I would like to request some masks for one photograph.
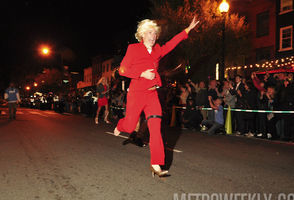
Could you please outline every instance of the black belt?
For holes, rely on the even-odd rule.
[[[161,118],[162,120],[162,116],[158,115],[151,115],[147,117],[147,121],[148,120],[152,118]]]

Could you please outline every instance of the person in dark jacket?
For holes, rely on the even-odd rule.
[[[278,102],[275,93],[276,92],[274,87],[268,87],[266,93],[261,96],[259,100],[264,110],[276,110],[278,107]],[[267,135],[263,136],[269,139],[277,139],[278,137],[276,129],[276,124],[278,120],[277,115],[276,117],[274,113],[266,113],[266,134]]]
[[[276,105],[275,110],[281,110],[290,111],[294,109],[294,86],[292,82],[291,84],[291,81],[285,78],[284,83],[281,87],[280,85],[279,91],[277,91],[277,101]],[[284,124],[279,128],[279,132],[278,134],[281,140],[289,141],[289,140],[293,139],[293,126],[292,126],[294,122],[293,117],[293,115],[289,114],[275,114],[273,118],[271,119],[271,123],[274,124],[281,122],[280,124]],[[272,128],[275,133],[276,129]]]
[[[21,102],[20,101],[20,98],[18,89],[14,87],[14,83],[10,83],[9,87],[5,90],[4,97],[5,100],[7,100],[9,108],[9,120],[16,119],[16,113],[17,103]]]
[[[203,119],[201,114],[200,111],[196,109],[196,106],[194,98],[191,96],[189,96],[187,100],[187,104],[186,109],[183,114],[183,123],[185,127],[192,130],[196,130],[198,129],[200,124]]]
[[[217,99],[219,95],[218,96],[218,91],[217,84],[216,80],[211,80],[209,84],[208,94],[208,100],[210,101],[209,99],[211,98],[212,101],[213,99],[213,101]]]
[[[231,94],[236,96],[237,97],[236,108],[244,108],[244,103],[243,105],[242,97],[245,92],[245,87],[243,83],[242,82],[242,77],[239,75],[238,74],[235,78],[235,86],[230,85],[230,92]],[[245,125],[243,119],[244,121],[244,113],[242,112],[236,112],[235,117],[236,115],[237,127],[237,134],[244,135],[245,133]]]
[[[209,102],[212,101],[216,100],[218,98],[219,94],[217,86],[217,81],[215,80],[210,80],[209,84],[208,93],[207,91],[208,95],[208,100]],[[214,112],[209,110],[207,113],[208,113],[208,115],[207,119],[210,120],[214,120],[215,116],[214,117]],[[210,107],[210,102],[209,105]]]
[[[294,111],[294,85],[293,80],[286,80],[284,84],[285,84],[284,95],[280,98],[282,98],[282,102],[281,100],[280,104],[284,105],[283,111],[284,110]],[[294,125],[294,119],[293,114],[286,114],[284,118],[285,122],[284,136],[285,137],[281,139],[288,140],[292,140],[294,143],[294,128],[293,123]]]
[[[251,82],[247,82],[249,83],[244,84],[245,90],[243,96],[245,109],[253,110],[257,109],[257,100],[256,95],[257,97],[257,91],[254,86]],[[243,116],[244,118],[245,128],[246,136],[251,137],[253,137],[255,132],[256,132],[256,128],[255,124],[256,118],[256,113],[250,112],[245,112]]]
[[[201,107],[208,107],[209,104],[208,99],[208,92],[204,81],[202,81],[200,82],[198,87],[196,87],[196,106]],[[204,120],[208,119],[207,118],[207,111],[205,110],[201,110],[201,113]]]

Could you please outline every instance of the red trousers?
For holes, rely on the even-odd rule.
[[[126,112],[126,116],[118,122],[117,129],[122,132],[132,133],[135,129],[138,121],[140,117],[141,112],[144,111],[147,119],[147,123],[150,135],[149,146],[150,146],[151,162],[152,165],[164,165],[165,155],[164,151],[164,147],[161,134],[161,120],[160,116],[162,116],[162,112],[160,103],[158,97],[157,90],[151,91],[133,91],[128,93],[127,98]]]

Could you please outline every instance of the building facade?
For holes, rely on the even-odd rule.
[[[293,36],[294,14],[293,6],[294,2],[294,0],[278,0],[276,3],[276,7],[277,19],[276,40],[276,58],[280,58],[288,56],[294,56],[293,43],[294,45]]]
[[[109,58],[111,59],[108,59],[102,62],[102,76],[107,78],[108,83],[110,83],[113,72],[113,58]]]
[[[237,1],[232,5],[236,7],[235,9],[239,14],[246,17],[246,20],[249,26],[249,34],[252,50],[249,56],[247,57],[246,62],[248,64],[256,63],[260,63],[266,60],[273,59],[275,57],[276,45],[276,0],[260,0],[256,1],[252,0],[248,0],[246,1]]]
[[[250,74],[250,71],[265,70],[268,68],[274,68],[282,66],[282,67],[291,68],[292,64],[291,62],[294,55],[293,47],[294,43],[293,38],[294,12],[293,8],[294,0],[231,0],[232,12],[246,17],[246,21],[249,25],[250,39],[252,50],[246,59],[246,66],[232,66],[227,68],[227,74],[242,74],[246,76]]]
[[[84,71],[84,76],[83,81],[79,81],[77,84],[77,88],[80,89],[87,87],[89,87],[93,86],[93,80],[92,82],[93,78],[92,67],[87,67],[89,68],[85,68]]]
[[[81,81],[77,84],[77,88],[80,89],[82,88],[96,86],[97,83],[102,76],[107,78],[107,82],[108,80],[109,84],[112,79],[113,72],[117,64],[116,62],[116,58],[115,57],[107,59],[103,59],[101,55],[92,58],[92,65],[89,67],[84,69],[84,76],[83,81]]]
[[[102,65],[103,59],[101,55],[99,55],[92,58],[92,70],[93,74],[92,75],[92,79],[93,85],[96,85],[100,78],[101,78],[102,72]]]

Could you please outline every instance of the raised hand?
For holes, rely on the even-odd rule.
[[[143,72],[142,72],[140,77],[142,77],[149,80],[153,80],[155,77],[155,73],[151,71],[155,70],[153,69],[149,69],[147,70]]]
[[[190,31],[196,27],[196,26],[199,22],[200,21],[196,21],[196,17],[194,16],[192,21],[189,26],[185,29],[185,30],[188,35]]]
[[[253,80],[256,76],[255,72],[252,72],[251,77]]]

